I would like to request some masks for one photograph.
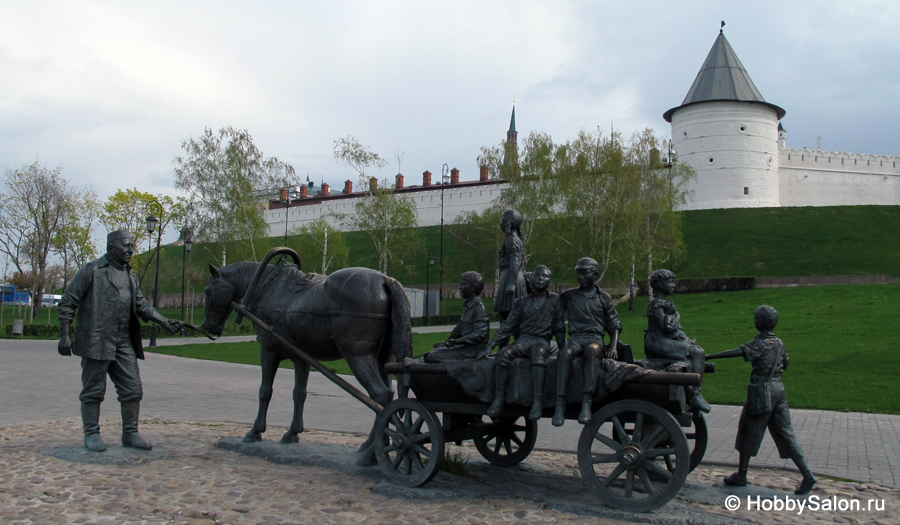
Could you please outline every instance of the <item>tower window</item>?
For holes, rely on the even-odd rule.
[[[749,195],[749,187],[744,187],[743,190],[744,195]]]
[[[683,135],[686,138],[688,135],[689,134],[685,131],[684,130]]]
[[[715,159],[713,158],[715,157],[710,156],[708,159],[708,163],[711,164],[713,164]]]
[[[742,125],[739,127],[739,131],[742,133],[746,133],[747,129],[748,128],[744,125]]]

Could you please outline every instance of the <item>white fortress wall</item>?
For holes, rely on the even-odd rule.
[[[781,149],[779,153],[780,172],[779,185],[782,206],[888,205],[900,205],[900,157],[892,156],[858,154],[816,150]]]
[[[717,101],[690,105],[679,109],[672,115],[672,136],[678,162],[686,162],[695,169],[696,176],[690,186],[694,196],[685,209],[735,208],[740,207],[779,207],[777,119],[775,110],[766,105],[747,102]]]
[[[314,197],[310,201],[320,201],[309,204],[299,205],[295,204],[288,209],[287,225],[288,231],[309,224],[324,216],[332,226],[343,231],[351,231],[349,227],[337,218],[338,216],[351,217],[356,214],[355,206],[359,198],[365,198],[361,192],[349,195],[337,194],[322,198]],[[459,185],[446,186],[444,190],[444,224],[450,224],[460,214],[470,211],[480,212],[487,208],[508,185],[504,183],[495,183],[468,185],[464,182]],[[427,190],[420,187],[402,189],[399,194],[413,199],[417,207],[419,226],[433,226],[441,224],[441,194],[440,185]],[[264,214],[269,227],[269,235],[275,237],[285,235],[285,208],[265,210]]]

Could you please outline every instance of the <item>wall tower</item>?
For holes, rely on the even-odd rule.
[[[678,152],[678,161],[688,163],[697,173],[691,184],[693,195],[689,208],[696,209],[746,207],[776,207],[780,205],[779,192],[779,176],[778,125],[785,112],[782,108],[766,102],[754,84],[721,30],[682,104],[665,112],[663,118],[672,125],[673,148]]]

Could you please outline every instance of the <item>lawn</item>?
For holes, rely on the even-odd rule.
[[[899,284],[874,284],[752,290],[673,296],[686,333],[709,353],[735,348],[754,338],[753,311],[759,304],[769,304],[780,312],[780,322],[775,331],[785,342],[791,363],[784,379],[791,407],[900,414],[900,361],[896,357],[900,350],[900,340],[888,328],[897,322],[893,306],[900,293]],[[721,404],[742,404],[746,396],[746,384],[750,374],[750,365],[739,358],[716,361],[716,373],[705,377],[704,394],[710,402]],[[259,365],[258,344],[248,343],[159,347],[156,351],[180,356]],[[643,357],[643,331],[646,327],[647,297],[636,299],[634,311],[628,311],[626,303],[618,307],[624,328],[622,341],[631,345],[637,357]],[[413,334],[414,354],[419,355],[428,351],[434,343],[445,338],[448,334]],[[328,363],[328,367],[339,373],[350,373],[342,361]]]

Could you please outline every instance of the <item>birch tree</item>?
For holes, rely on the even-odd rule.
[[[254,259],[258,260],[267,247],[268,227],[263,214],[265,205],[261,198],[273,189],[299,184],[293,167],[273,157],[267,158],[255,145],[248,131],[225,127],[215,134],[207,127],[198,139],[186,139],[180,144],[184,154],[173,159],[176,188],[187,194],[187,215],[198,240],[208,243],[218,249],[219,263],[224,266],[226,262],[226,248],[231,241],[240,241],[246,243]]]

